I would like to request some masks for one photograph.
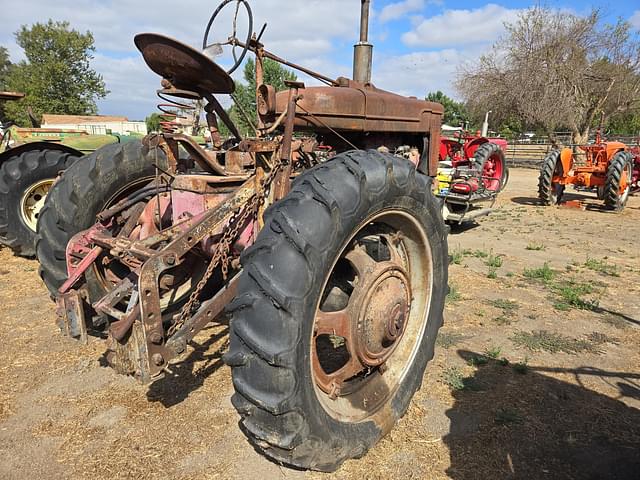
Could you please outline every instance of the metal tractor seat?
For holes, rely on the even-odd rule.
[[[172,88],[183,91],[183,95],[173,94],[187,98],[192,98],[192,92],[202,96],[216,94],[230,94],[235,91],[235,83],[228,73],[202,53],[187,45],[167,36],[151,33],[136,34],[134,41],[150,69],[171,83]]]

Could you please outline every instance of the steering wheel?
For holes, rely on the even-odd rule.
[[[213,57],[223,54],[223,46],[228,45],[232,45],[232,52],[235,63],[227,73],[232,74],[241,64],[249,50],[249,46],[253,32],[253,18],[251,9],[247,0],[224,0],[215,10],[208,23],[204,34],[203,43],[203,49],[208,56]],[[233,19],[233,29],[232,33],[225,42],[219,43],[209,43],[209,36],[215,20],[226,6],[231,3],[235,3],[235,13]],[[239,41],[236,36],[237,34],[237,22],[241,7],[244,7],[247,13],[248,21],[248,30],[247,37],[240,55],[237,55],[236,48],[239,47]]]

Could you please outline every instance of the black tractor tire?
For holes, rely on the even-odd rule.
[[[622,211],[626,205],[631,189],[631,184],[633,172],[633,156],[628,152],[620,151],[614,155],[609,164],[606,177],[604,189],[604,199],[605,205],[608,209],[616,211]],[[620,193],[620,186],[622,177],[625,170],[627,174],[627,187],[624,192]]]
[[[556,205],[560,203],[565,189],[565,185],[554,185],[552,181],[554,176],[560,174],[562,167],[560,161],[560,150],[553,150],[548,153],[543,162],[540,170],[538,186],[538,195],[540,202],[544,205],[549,206]]]
[[[16,255],[27,257],[33,257],[35,253],[36,232],[28,224],[23,211],[24,195],[37,185],[44,181],[55,181],[59,174],[76,161],[80,157],[56,150],[31,150],[10,157],[0,165],[0,243],[11,248]]]
[[[37,258],[40,263],[39,273],[51,294],[55,296],[57,291],[67,278],[65,254],[67,244],[74,235],[93,226],[96,221],[96,215],[118,199],[122,195],[154,178],[156,157],[146,152],[141,142],[131,142],[107,145],[84,157],[66,170],[50,191],[45,205],[41,212],[38,224],[36,247]],[[166,162],[163,155],[159,160],[162,169]],[[97,282],[88,282],[94,286]]]
[[[509,173],[504,152],[496,143],[487,142],[478,147],[474,155],[475,162],[479,172],[483,173],[485,163],[493,156],[497,156],[502,164],[502,174],[498,180],[499,182],[498,188],[491,189],[492,191],[501,192],[507,185],[509,177]]]
[[[351,151],[339,155],[328,162],[308,170],[295,181],[289,194],[266,211],[265,224],[256,241],[241,257],[243,268],[236,298],[227,308],[232,315],[229,351],[223,359],[231,366],[235,393],[231,400],[241,417],[241,428],[254,445],[275,461],[300,468],[329,472],[336,470],[346,459],[362,457],[405,413],[415,392],[420,388],[427,363],[433,357],[435,340],[442,322],[448,275],[447,234],[438,203],[432,192],[431,179],[419,173],[405,160],[375,151]],[[398,208],[411,213],[423,227],[432,252],[432,284],[428,320],[421,337],[416,334],[416,354],[389,401],[361,421],[338,420],[320,402],[311,370],[310,349],[315,312],[322,293],[324,280],[352,233],[377,211]]]

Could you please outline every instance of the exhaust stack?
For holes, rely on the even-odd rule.
[[[368,42],[370,0],[361,0],[361,14],[360,37],[359,43],[354,46],[354,55],[353,78],[356,81],[362,83],[370,83],[371,79],[373,49],[373,45]]]

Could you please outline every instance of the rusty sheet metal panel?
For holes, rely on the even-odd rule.
[[[295,127],[319,130],[327,129],[303,110],[310,112],[332,128],[341,131],[370,132],[426,133],[431,131],[434,118],[439,125],[443,112],[443,107],[439,104],[402,96],[381,90],[369,85],[365,86],[350,80],[339,87],[309,87],[302,91],[303,98],[298,102],[299,107]],[[279,92],[276,97],[277,113],[285,112],[288,92]]]

